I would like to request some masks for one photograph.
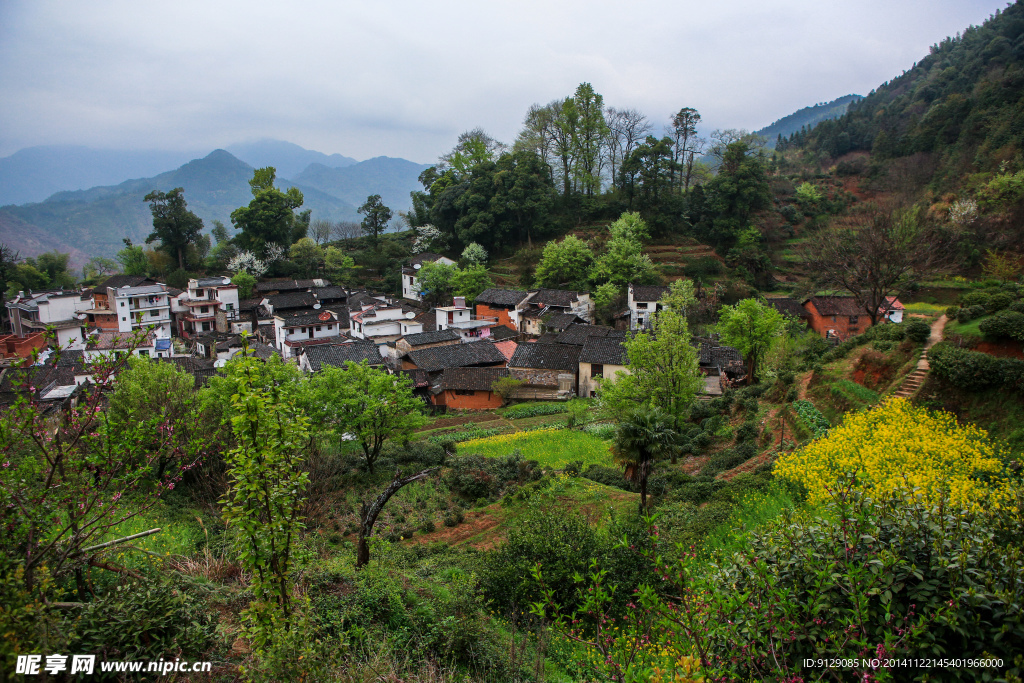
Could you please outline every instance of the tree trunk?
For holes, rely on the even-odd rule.
[[[368,538],[372,535],[373,527],[378,516],[390,498],[404,486],[415,481],[425,478],[440,468],[434,467],[405,478],[400,478],[400,471],[396,471],[395,478],[375,500],[369,505],[363,502],[360,518],[356,568],[361,568],[369,562],[370,557],[368,545]]]

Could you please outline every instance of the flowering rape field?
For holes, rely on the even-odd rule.
[[[810,503],[821,503],[828,500],[841,477],[856,472],[861,486],[880,492],[890,492],[902,488],[919,489],[928,500],[939,500],[946,491],[951,502],[969,509],[984,502],[998,505],[1007,494],[1005,481],[1001,477],[1004,466],[986,432],[974,425],[960,426],[953,415],[945,412],[932,412],[915,406],[905,399],[895,398],[872,410],[847,415],[842,425],[831,429],[829,436],[816,440],[804,448],[780,458],[775,469],[776,476],[806,485]]]
[[[525,432],[517,432],[476,439],[460,443],[458,448],[461,455],[477,454],[489,457],[504,457],[518,448],[526,460],[537,460],[543,467],[560,468],[571,462],[582,461],[585,467],[590,464],[613,465],[609,442],[587,433],[568,429],[542,429]]]

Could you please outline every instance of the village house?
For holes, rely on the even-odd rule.
[[[626,332],[605,326],[578,323],[572,324],[554,338],[554,343],[575,345],[582,347],[590,337],[605,337],[623,339],[626,337]]]
[[[431,404],[455,410],[491,410],[501,407],[503,399],[492,391],[494,382],[509,375],[509,370],[504,367],[459,367],[457,368],[446,368],[439,373],[430,387],[429,393]]]
[[[496,317],[475,315],[472,310],[466,304],[465,297],[457,296],[453,300],[453,306],[435,307],[435,329],[439,331],[446,330],[457,330],[463,342],[473,342],[490,337],[490,328],[498,323]]]
[[[274,316],[274,331],[275,349],[286,359],[294,357],[299,354],[301,347],[336,342],[343,333],[343,327],[347,327],[336,312],[331,309],[314,309],[288,314],[281,313]]]
[[[423,332],[422,325],[414,320],[416,312],[410,308],[396,304],[377,303],[367,304],[357,308],[350,307],[350,334],[353,338],[368,340],[378,344],[384,344],[397,341],[400,337]]]
[[[111,356],[121,356],[131,350],[132,354],[137,356],[154,358],[168,356],[172,354],[169,338],[158,338],[154,332],[145,333],[140,339],[138,330],[127,332],[115,332],[96,329],[90,332],[84,351],[84,360],[88,363],[94,363]],[[161,351],[157,351],[157,341],[161,342]]]
[[[385,361],[381,354],[377,345],[365,342],[353,342],[342,344],[316,345],[303,347],[301,354],[298,358],[300,369],[308,373],[317,373],[325,366],[344,368],[347,363],[359,363],[366,362],[369,366],[381,368],[385,366]]]
[[[508,360],[493,344],[487,343],[460,344],[427,348],[410,352],[402,358],[402,370],[420,369],[426,372],[431,381],[442,371],[449,368],[466,367],[482,367],[505,366]]]
[[[650,328],[653,316],[658,311],[665,307],[660,301],[663,296],[668,293],[669,288],[661,286],[642,286],[629,284],[627,290],[627,306],[629,313],[629,329],[634,330]]]
[[[765,300],[767,304],[783,315],[797,318],[805,323],[809,323],[811,316],[810,312],[802,305],[800,301],[791,297],[770,297]]]
[[[166,286],[161,284],[130,287],[123,287],[108,290],[111,306],[118,318],[118,331],[122,333],[131,333],[140,329],[151,329],[156,338],[169,339],[171,335],[170,299]]]
[[[422,267],[424,263],[435,262],[449,266],[456,265],[455,261],[441,255],[427,252],[423,252],[412,257],[407,265],[403,266],[401,275],[402,283],[402,297],[414,301],[422,301],[422,295],[417,274]]]
[[[871,321],[862,307],[851,296],[815,296],[806,300],[803,305],[810,315],[809,324],[814,331],[826,338],[842,341],[865,332],[871,326]]]
[[[523,290],[511,290],[496,288],[489,288],[480,293],[475,300],[475,311],[477,316],[481,318],[494,318],[500,325],[504,325],[514,330],[520,330],[520,313],[518,306],[528,297],[528,292]]]
[[[459,331],[452,329],[444,329],[407,335],[398,340],[395,344],[397,358],[413,351],[428,348],[458,344],[463,343]]]
[[[581,347],[565,344],[532,342],[519,344],[514,355],[507,363],[512,377],[523,382],[515,394],[515,398],[552,400],[567,399],[574,395],[578,387],[579,362]]]
[[[596,396],[599,384],[597,380],[602,380],[610,383],[614,382],[619,374],[629,374],[628,357],[623,343],[625,340],[624,336],[587,336],[580,352],[578,373],[579,381],[578,395],[592,397]]]
[[[903,322],[904,305],[894,296],[889,296],[884,299],[882,304],[879,308],[878,313],[883,319],[891,323],[899,324]]]
[[[82,349],[84,342],[83,328],[88,314],[84,313],[91,307],[91,301],[83,297],[81,292],[59,290],[26,294],[22,292],[6,303],[12,334],[9,339],[5,337],[3,341],[10,341],[16,356],[29,357],[32,348],[41,348],[44,344],[43,335],[47,329],[53,329],[55,336],[52,343],[64,349]]]
[[[240,319],[238,289],[226,276],[189,279],[187,292],[176,298],[179,304],[189,309],[185,315],[180,316],[178,334],[187,339],[209,332],[229,333],[252,332],[251,322]]]
[[[570,314],[577,317],[582,322],[592,323],[594,319],[594,306],[589,293],[568,290],[540,289],[529,293],[526,299],[518,305],[521,332],[529,335],[538,336],[547,331],[554,330],[560,331],[576,320],[565,315]],[[552,314],[563,314],[560,317]]]
[[[115,290],[121,287],[132,287],[154,285],[160,284],[146,276],[113,275],[92,290],[92,306],[85,310],[87,327],[90,329],[119,330],[117,311],[112,310],[111,303],[110,290]]]

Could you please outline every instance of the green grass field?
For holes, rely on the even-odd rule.
[[[582,461],[585,466],[591,464],[612,465],[612,458],[608,442],[587,433],[568,429],[552,430],[545,429],[528,432],[518,432],[477,439],[461,443],[458,448],[460,454],[478,454],[490,457],[504,457],[518,448],[526,459],[538,461],[542,466],[560,468],[571,462]]]

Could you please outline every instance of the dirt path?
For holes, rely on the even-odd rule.
[[[917,365],[917,369],[928,370],[930,367],[927,358],[928,350],[942,339],[945,325],[948,321],[947,316],[944,314],[932,324],[929,339],[926,341],[924,350],[920,359]]]
[[[947,322],[947,316],[944,314],[931,325],[931,332],[915,369],[906,376],[898,389],[894,393],[894,397],[909,398],[915,394],[924,382],[930,369],[928,358],[928,350],[936,343],[942,339],[944,328]]]

